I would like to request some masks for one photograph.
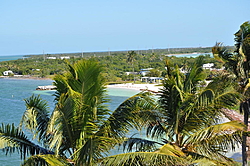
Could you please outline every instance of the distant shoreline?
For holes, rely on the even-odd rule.
[[[54,79],[45,77],[43,78],[39,77],[25,76],[0,76],[0,78],[13,79],[27,79],[42,80],[52,80]]]

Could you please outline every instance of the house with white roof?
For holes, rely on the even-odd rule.
[[[68,56],[63,56],[59,58],[63,60],[64,59],[70,59],[70,57]]]
[[[47,57],[47,59],[56,59],[56,57]]]
[[[150,71],[151,70],[154,68],[147,68],[145,69],[140,69],[140,72],[139,73],[143,76],[147,75]]]
[[[203,69],[210,69],[211,70],[214,65],[214,63],[205,63],[207,64],[203,64],[202,68],[203,66]]]
[[[6,70],[8,71],[4,71],[3,74],[5,76],[11,75],[14,74],[11,70]]]

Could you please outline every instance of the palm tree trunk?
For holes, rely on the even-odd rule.
[[[134,84],[135,82],[135,77],[134,66],[133,65],[133,70],[134,80]]]
[[[247,136],[245,135],[243,135],[242,146],[242,166],[246,166],[248,165],[247,156]],[[246,126],[246,132],[248,129],[248,123],[249,111],[250,107],[249,102],[249,98],[248,100],[243,102],[244,118],[244,123]]]
[[[245,135],[244,134],[243,138],[242,142],[243,140],[242,145],[242,166],[247,166],[247,153],[246,144],[246,140],[247,140]]]

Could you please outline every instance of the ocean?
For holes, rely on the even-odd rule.
[[[0,63],[1,61],[5,61],[14,60],[26,58],[22,55],[10,55],[8,56],[0,56]]]
[[[18,126],[22,115],[25,110],[25,104],[24,99],[29,97],[33,94],[40,95],[43,99],[47,100],[51,110],[52,111],[54,107],[54,101],[53,103],[54,98],[52,95],[55,91],[36,91],[37,86],[44,85],[51,85],[53,81],[51,80],[19,79],[1,78],[0,81],[1,88],[0,99],[0,123],[13,123]],[[113,110],[123,101],[129,97],[139,92],[140,91],[128,89],[112,88],[108,88],[108,95],[111,100],[108,104],[110,109]],[[6,156],[4,152],[0,151],[0,166],[19,166],[21,163],[20,157],[17,153],[10,155]]]

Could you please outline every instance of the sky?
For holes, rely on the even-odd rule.
[[[154,0],[52,0],[0,0],[0,56],[15,55],[44,54],[62,53],[85,52],[135,50],[139,50],[163,48],[198,47],[211,47],[217,42],[222,42],[226,45],[234,45],[234,33],[238,31],[241,24],[250,20],[250,0]]]

